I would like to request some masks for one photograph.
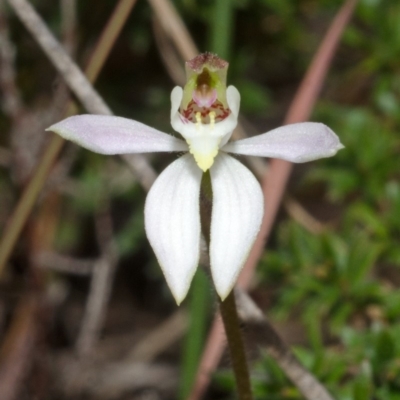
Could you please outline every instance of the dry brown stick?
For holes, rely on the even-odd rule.
[[[111,111],[100,96],[94,89],[86,77],[71,59],[50,31],[36,12],[30,3],[25,0],[8,0],[9,4],[22,22],[38,43],[71,89],[90,113],[111,114]]]
[[[168,36],[172,39],[184,60],[189,60],[195,57],[199,52],[186,27],[176,10],[173,4],[167,0],[148,0],[161,25]]]
[[[41,199],[51,191],[56,191],[73,198],[80,198],[85,195],[85,185],[77,179],[65,176],[65,171],[68,167],[69,161],[64,158],[63,161],[60,165],[56,166],[48,181],[43,191],[42,189]],[[104,179],[111,193],[117,192],[118,193],[128,190],[137,182],[137,180],[127,165],[118,161],[117,159],[109,158],[107,160],[106,172],[104,175]],[[76,149],[78,148],[72,145],[72,149]]]
[[[157,364],[137,363],[131,360],[116,361],[112,360],[100,363],[84,363],[70,355],[61,355],[54,360],[54,385],[59,397],[54,398],[64,398],[73,399],[90,397],[100,400],[105,400],[121,398],[126,398],[134,392],[147,388],[154,388],[162,394],[162,398],[173,398],[172,394],[176,392],[178,381],[178,371],[174,368],[165,364]]]
[[[128,354],[128,358],[136,362],[140,362],[149,363],[154,360],[155,357],[166,349],[183,336],[187,328],[188,322],[186,312],[182,309],[180,309],[164,321],[158,326],[153,329],[148,335],[138,342]]]
[[[182,57],[179,57],[170,39],[166,36],[164,31],[158,18],[153,18],[153,31],[157,47],[165,67],[166,67],[167,71],[171,78],[177,85],[184,86],[186,82],[186,77],[184,65],[182,61]]]
[[[12,159],[12,155],[11,151],[2,147],[0,147],[0,166],[5,167],[9,167],[11,163]]]
[[[11,326],[8,331],[0,351],[0,392],[2,400],[16,400],[20,398],[23,382],[30,370],[32,366],[35,348],[38,337],[38,321],[37,317],[38,307],[38,302],[36,298],[33,294],[27,294],[20,302],[15,313]]]
[[[236,297],[238,305],[239,318],[245,323],[251,325],[255,325],[263,339],[261,343],[257,343],[262,347],[265,346],[268,353],[278,364],[288,377],[304,396],[307,399],[329,400],[333,400],[333,398],[322,384],[316,379],[314,375],[303,366],[293,353],[288,345],[284,342],[263,313],[244,290],[236,289]]]
[[[288,112],[285,122],[292,123],[307,120],[318,95],[328,68],[341,35],[349,20],[358,0],[347,0],[335,17],[315,56],[297,93]],[[264,247],[280,204],[291,170],[291,163],[281,160],[272,160],[271,165],[266,174],[262,186],[264,195],[268,200],[265,204],[264,218],[259,234],[250,254],[247,262],[239,278],[238,286],[245,289],[249,286],[255,267],[264,250]],[[216,368],[223,352],[224,342],[222,333],[223,329],[221,321],[217,316],[214,321],[203,353],[195,383],[189,399],[194,400],[200,399],[205,391],[210,381],[211,374]]]
[[[0,3],[0,62],[1,66],[0,71],[0,87],[2,94],[2,107],[4,111],[14,119],[18,117],[23,109],[23,106],[18,88],[15,81],[16,75],[14,62],[15,60],[15,48],[10,40],[8,26],[3,3]]]
[[[74,164],[77,157],[79,153],[79,148],[70,142],[69,144],[67,144],[62,156],[54,166],[42,191],[38,200],[40,202],[46,198],[54,189],[59,188],[69,179],[68,176],[71,169]]]
[[[69,274],[74,275],[90,276],[92,273],[96,263],[99,260],[94,260],[78,259],[62,255],[52,252],[45,251],[39,253],[33,260],[36,265],[40,268],[45,268],[50,270]]]
[[[289,215],[291,217],[298,223],[312,234],[318,235],[322,233],[326,230],[327,226],[314,217],[297,201],[291,197],[287,197],[284,202],[285,209]]]
[[[61,0],[60,4],[61,6],[62,24],[61,31],[62,29],[63,43],[64,47],[69,55],[74,55],[76,47],[76,37],[77,15],[77,4],[76,0]]]
[[[96,235],[102,255],[98,262],[97,261],[92,272],[92,276],[89,293],[81,326],[76,345],[77,350],[80,355],[88,354],[92,349],[100,334],[103,324],[111,293],[114,276],[118,260],[118,253],[113,237],[113,232],[111,216],[108,201],[104,198],[101,212],[97,215],[96,222]]]

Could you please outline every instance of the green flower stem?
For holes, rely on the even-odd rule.
[[[33,176],[23,193],[10,219],[0,243],[0,277],[2,274],[7,262],[38,197],[38,196],[65,141],[57,135],[53,135],[51,141],[40,160]],[[113,45],[126,21],[132,8],[135,4],[137,0],[120,0],[104,30],[85,72],[88,78],[91,82],[95,81],[111,50]],[[75,104],[71,102],[67,108],[66,115],[72,115],[76,113],[77,109]]]
[[[230,53],[232,37],[232,32],[234,13],[234,5],[232,0],[216,0],[214,4],[214,10],[211,25],[210,49],[224,59],[230,59]]]
[[[228,343],[231,360],[239,397],[240,400],[252,400],[253,398],[251,389],[250,378],[243,339],[238,316],[234,292],[233,290],[224,301],[220,301],[220,310]],[[208,245],[210,242],[210,232],[212,204],[212,189],[209,170],[203,176],[201,187],[201,220],[204,236]]]
[[[245,353],[245,349],[242,334],[240,327],[236,304],[234,292],[233,290],[224,301],[220,301],[220,309],[227,339],[234,373],[239,397],[240,400],[253,400],[248,366]]]

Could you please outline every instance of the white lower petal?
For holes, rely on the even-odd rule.
[[[251,172],[237,160],[230,156],[219,152],[214,164],[210,170],[213,194],[213,202],[211,228],[210,259],[213,279],[217,292],[223,301],[232,289],[250,251],[260,227],[263,215],[264,203],[262,191],[258,182]]]
[[[199,261],[200,243],[200,223],[199,196],[202,173],[189,153],[175,161],[162,172],[151,188],[147,197],[145,207],[145,223],[146,233],[170,288],[178,304],[183,300],[186,295]]]
[[[300,163],[314,160],[335,155],[337,151],[345,147],[341,144],[337,135],[328,127],[322,123],[304,122],[283,126],[260,135],[226,144],[223,148],[224,151],[244,155],[278,158],[293,162]]]
[[[185,142],[137,121],[121,117],[100,115],[79,115],[71,117],[51,126],[46,130],[55,132],[65,139],[70,140],[90,150],[98,153],[111,155],[118,154],[157,152],[186,151],[188,148]]]

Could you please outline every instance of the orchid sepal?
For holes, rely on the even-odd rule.
[[[179,139],[137,121],[117,116],[95,115],[84,114],[70,117],[63,120],[53,125],[46,129],[48,131],[53,131],[65,139],[72,141],[89,150],[102,154],[108,155],[138,153],[157,152],[174,152],[187,151],[188,147],[186,143]]]
[[[313,161],[320,158],[330,157],[336,154],[340,149],[344,148],[336,134],[328,127],[322,123],[310,122],[299,123],[286,125],[256,136],[227,143],[221,150],[236,154],[284,159],[291,162],[298,163]]]
[[[226,298],[232,289],[243,267],[260,228],[264,210],[264,198],[260,185],[252,173],[240,162],[224,152],[220,152],[210,170],[213,198],[210,249],[210,260],[212,276],[216,290],[222,300]]]
[[[202,172],[197,166],[190,154],[186,154],[168,166],[159,176],[147,195],[145,206],[145,224],[146,234],[152,247],[176,302],[180,304],[185,297],[190,286],[191,281],[198,265],[200,254],[200,220],[199,201]]]

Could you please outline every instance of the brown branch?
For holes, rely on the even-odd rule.
[[[0,166],[5,167],[9,167],[12,161],[12,155],[11,151],[5,148],[1,147],[0,148]]]
[[[100,96],[94,89],[86,77],[67,54],[28,1],[24,0],[8,0],[9,4],[22,22],[38,43],[71,89],[79,99],[87,110],[94,114],[111,114],[111,111]]]
[[[97,239],[102,255],[92,271],[92,276],[89,293],[81,326],[76,345],[77,350],[80,355],[88,354],[92,349],[99,336],[104,323],[106,312],[111,295],[111,292],[114,279],[114,275],[118,261],[118,253],[113,238],[113,231],[111,218],[108,201],[104,199],[101,212],[97,215],[96,222],[96,229]]]
[[[186,82],[186,75],[182,59],[177,53],[170,39],[166,36],[162,26],[158,18],[153,18],[153,24],[152,24],[155,41],[157,48],[165,67],[167,71],[174,83],[180,86],[184,86]]]
[[[140,341],[139,341],[129,353],[128,358],[136,362],[144,362],[149,363],[155,359],[157,355],[161,353],[183,336],[187,329],[188,321],[186,313],[183,309],[180,309],[156,327]]]
[[[326,230],[327,226],[315,218],[305,209],[303,207],[298,201],[291,197],[287,197],[284,201],[284,206],[286,211],[294,220],[311,233],[317,235],[322,233]]]
[[[162,393],[164,398],[171,398],[171,396],[176,390],[178,382],[178,373],[176,369],[164,364],[157,364],[137,363],[130,360],[118,361],[110,360],[100,363],[83,363],[78,359],[72,355],[62,355],[57,357],[54,361],[53,376],[54,374],[54,388],[57,394],[63,398],[80,398],[83,396],[87,396],[102,400],[119,398],[132,392],[151,387]]]
[[[259,331],[262,341],[257,343],[261,346],[266,348],[268,353],[277,363],[288,377],[304,396],[307,400],[333,400],[333,398],[322,384],[318,381],[314,375],[303,366],[293,353],[288,345],[284,342],[276,331],[262,312],[245,291],[236,288],[236,297],[238,305],[239,318],[245,323],[253,326]]]
[[[2,400],[16,400],[20,398],[23,383],[33,364],[34,353],[37,340],[38,340],[38,321],[37,317],[38,307],[38,301],[34,295],[29,294],[21,300],[14,315],[12,323],[3,342],[0,352],[0,391]]]
[[[51,252],[42,252],[35,257],[34,262],[39,268],[45,268],[54,271],[75,275],[82,275],[84,276],[91,275],[96,264],[97,260],[83,260],[70,257]]]
[[[0,86],[2,94],[2,107],[5,113],[15,120],[21,113],[23,109],[23,104],[21,98],[20,93],[16,84],[15,59],[15,49],[9,37],[8,25],[5,14],[4,6],[3,2],[0,6],[0,66],[1,64],[0,73]]]
[[[76,48],[76,41],[77,19],[77,0],[61,0],[60,2],[61,8],[62,24],[61,28],[63,40],[63,44],[65,49],[70,55],[74,55]]]
[[[176,10],[173,4],[168,0],[148,0],[161,25],[166,34],[172,39],[181,55],[183,60],[189,60],[195,57],[199,52],[186,27]]]

